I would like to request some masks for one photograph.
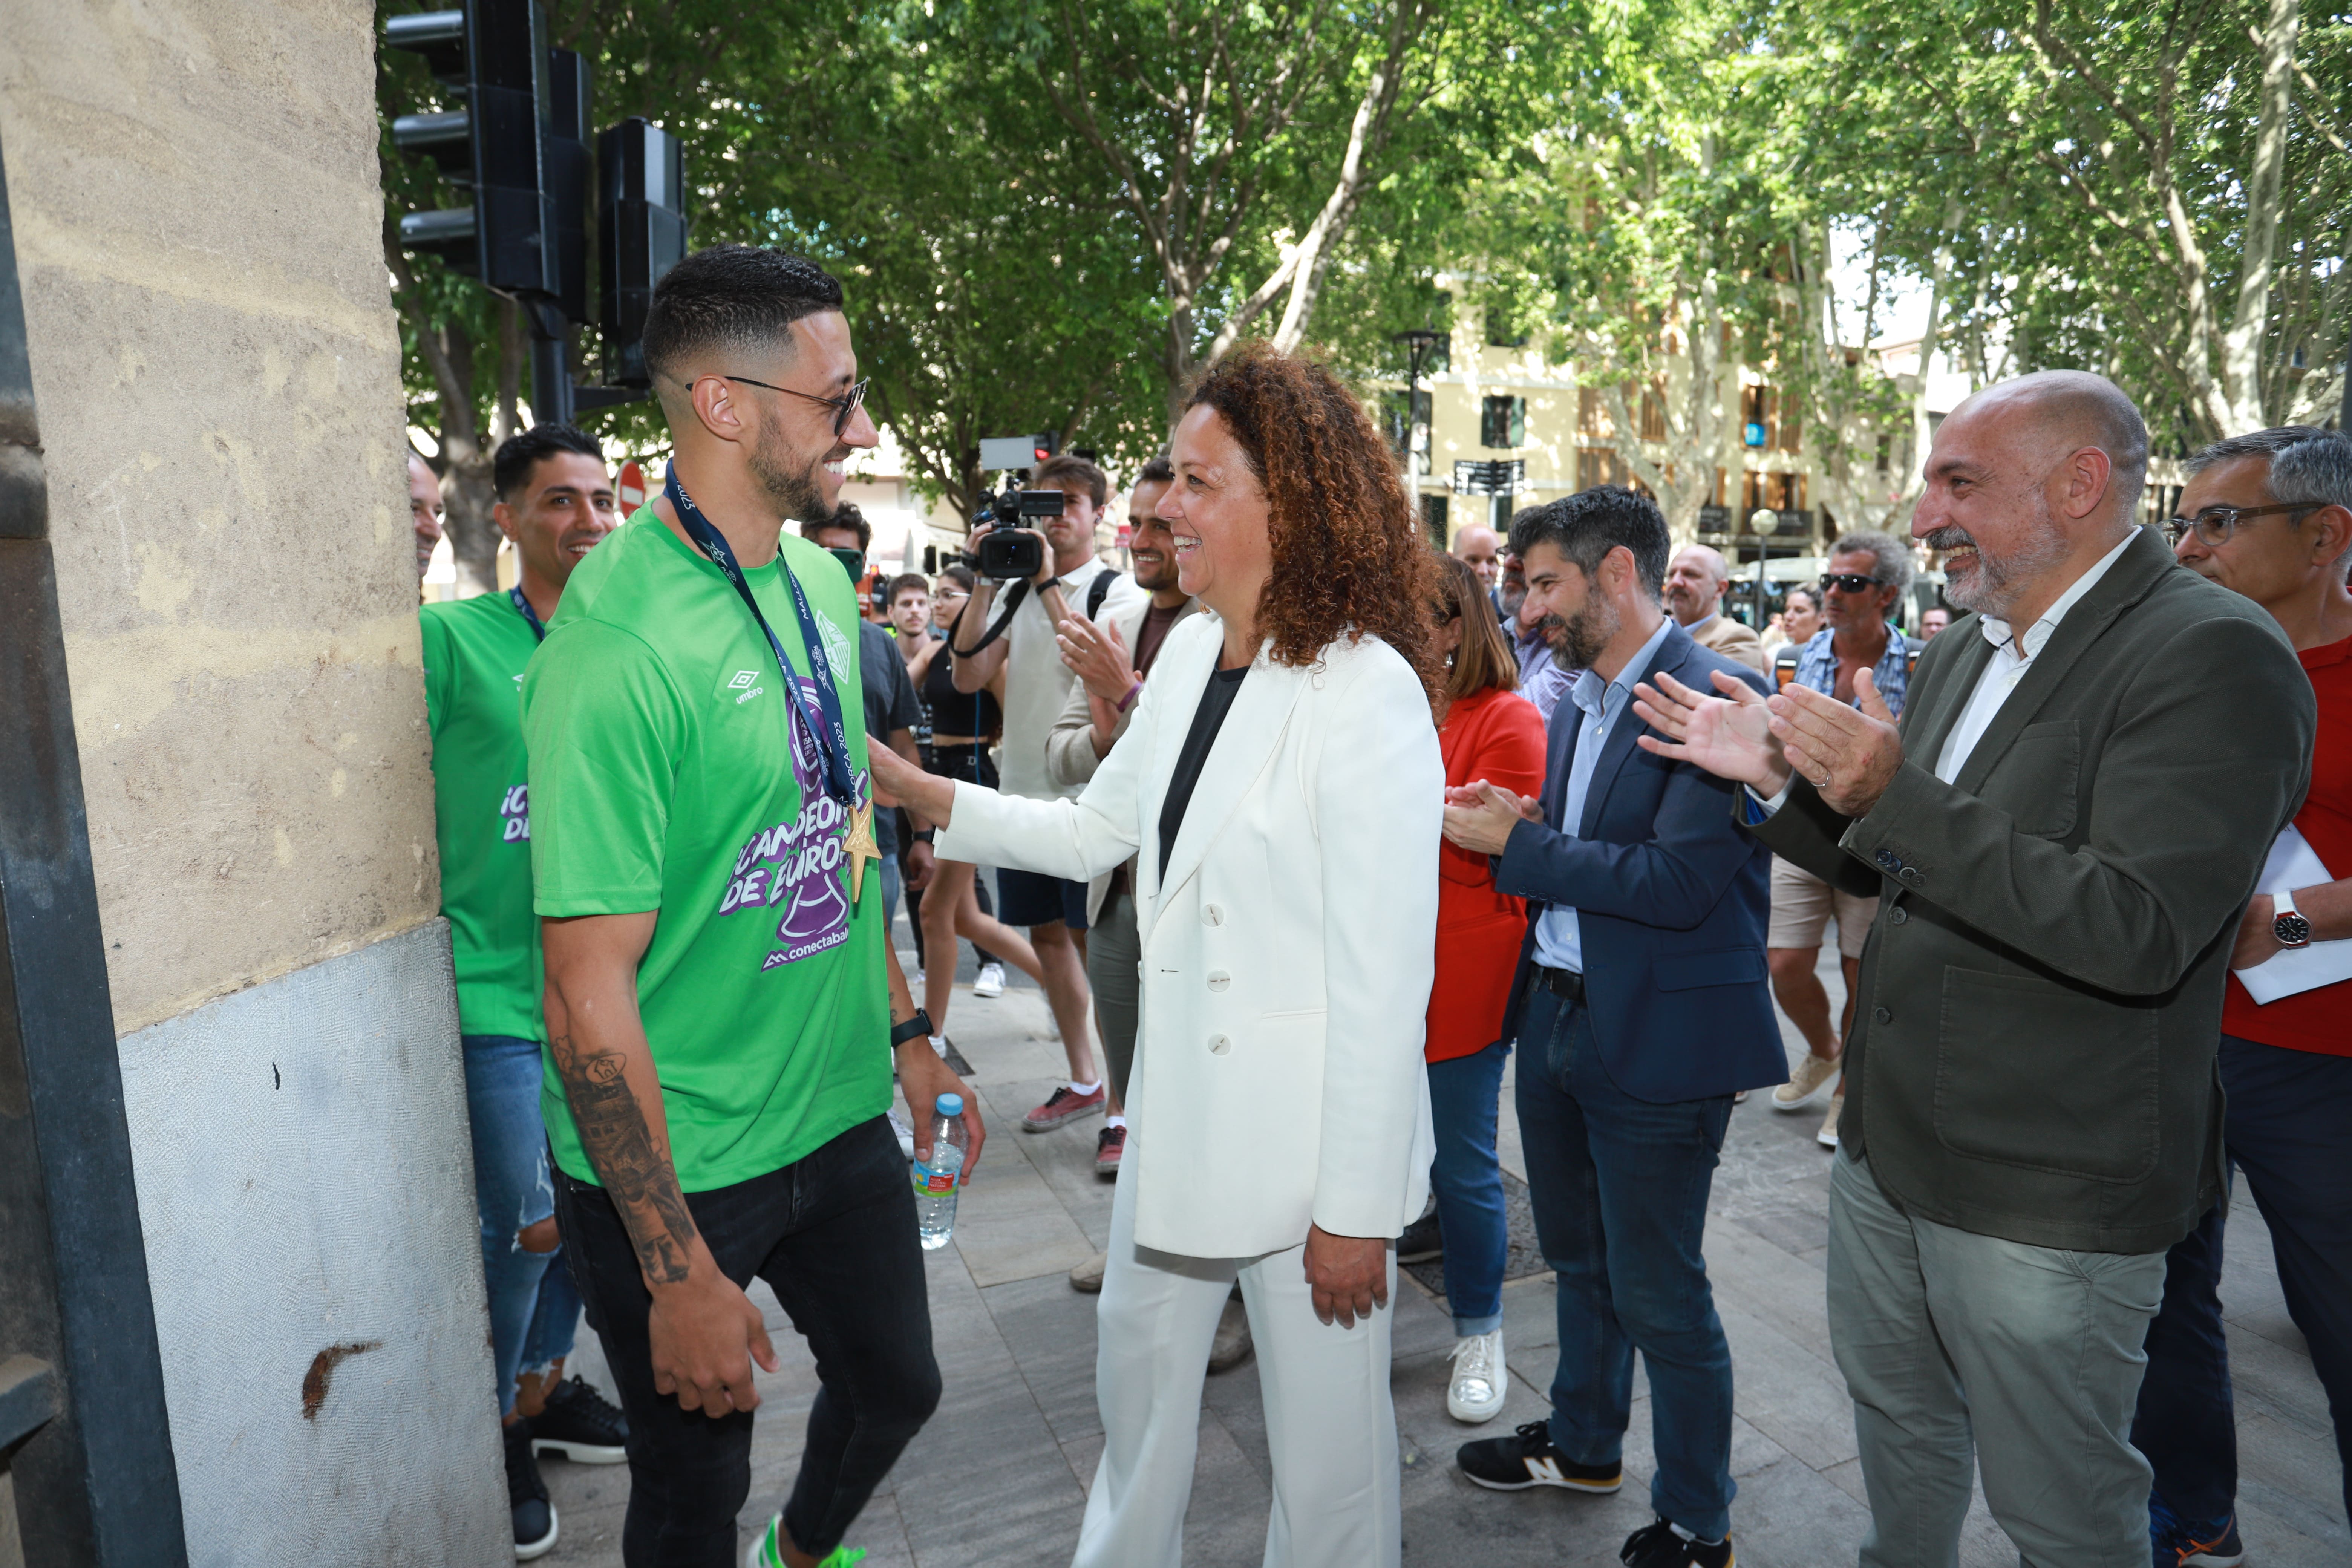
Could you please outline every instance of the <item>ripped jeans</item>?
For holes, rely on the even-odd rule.
[[[521,1247],[518,1233],[553,1214],[553,1192],[541,1109],[541,1048],[537,1042],[508,1037],[467,1035],[462,1040],[476,1177],[478,1210],[500,1416],[513,1412],[520,1373],[541,1373],[572,1350],[582,1304],[561,1249],[535,1253]]]

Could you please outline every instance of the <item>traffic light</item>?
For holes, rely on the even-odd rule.
[[[655,284],[687,251],[688,227],[684,211],[682,145],[677,139],[642,118],[632,118],[604,131],[598,139],[597,155],[601,177],[600,249],[603,284],[599,321],[606,349],[605,376],[614,384],[641,387],[649,385],[640,342]]]
[[[392,122],[392,140],[399,150],[430,161],[473,198],[469,206],[405,214],[397,227],[403,247],[433,254],[521,306],[532,332],[532,413],[541,419],[569,420],[577,409],[634,400],[646,384],[636,346],[653,284],[685,252],[682,155],[677,140],[642,119],[625,121],[597,140],[605,161],[603,310],[592,312],[589,284],[590,208],[595,195],[591,162],[591,85],[587,61],[572,51],[549,48],[540,0],[467,0],[464,8],[391,16],[384,26],[387,45],[423,56],[434,79],[464,100],[462,109],[402,115]],[[572,328],[600,321],[618,386],[576,386],[570,371]]]
[[[465,99],[464,110],[400,116],[393,122],[392,140],[401,150],[429,160],[472,195],[467,207],[406,215],[398,226],[404,247],[440,254],[452,267],[502,292],[559,299],[562,282],[558,247],[544,241],[559,230],[554,185],[548,168],[556,103],[543,16],[536,0],[472,0],[464,9],[392,16],[386,23],[386,43],[424,55],[436,79]]]

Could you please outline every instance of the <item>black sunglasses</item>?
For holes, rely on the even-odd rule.
[[[2177,546],[2192,529],[2200,542],[2211,549],[2223,546],[2244,520],[2280,513],[2295,514],[2290,525],[2299,524],[2300,515],[2322,509],[2331,503],[2286,503],[2251,508],[2214,506],[2202,509],[2194,519],[2169,518],[2164,525],[2168,542]]]
[[[838,397],[824,397],[737,375],[722,375],[722,379],[782,393],[823,405],[836,411],[832,433],[837,440],[865,399],[871,378],[855,383],[845,394]]]
[[[1824,574],[1819,579],[1820,587],[1825,592],[1834,588],[1847,593],[1859,594],[1885,584],[1880,580],[1865,574],[1847,573],[1843,574]]]

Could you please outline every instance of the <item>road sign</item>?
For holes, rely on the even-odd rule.
[[[1488,461],[1456,460],[1454,466],[1453,489],[1458,494],[1512,495],[1524,489],[1524,458]]]
[[[648,491],[644,468],[632,458],[622,465],[616,480],[615,492],[619,510],[625,519],[646,504]]]

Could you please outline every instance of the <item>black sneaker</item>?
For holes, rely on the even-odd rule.
[[[1622,1484],[1622,1465],[1600,1467],[1579,1465],[1566,1459],[1549,1440],[1548,1420],[1538,1420],[1520,1426],[1511,1436],[1472,1441],[1457,1449],[1457,1465],[1475,1483],[1491,1489],[1516,1490],[1544,1485],[1592,1494],[1616,1493]]]
[[[1437,1213],[1433,1210],[1406,1226],[1397,1244],[1396,1260],[1399,1265],[1408,1265],[1434,1259],[1444,1256],[1444,1242]]]
[[[627,1423],[623,1412],[576,1374],[559,1384],[545,1399],[541,1414],[529,1422],[534,1456],[554,1455],[575,1462],[593,1464],[619,1463],[626,1458]]]
[[[529,1423],[519,1421],[504,1427],[504,1453],[516,1560],[528,1561],[546,1554],[556,1543],[559,1532],[558,1519],[534,1458]]]
[[[1730,1536],[1710,1545],[1679,1535],[1669,1521],[1661,1517],[1652,1525],[1632,1534],[1621,1549],[1620,1561],[1630,1568],[1732,1568],[1735,1558]]]

